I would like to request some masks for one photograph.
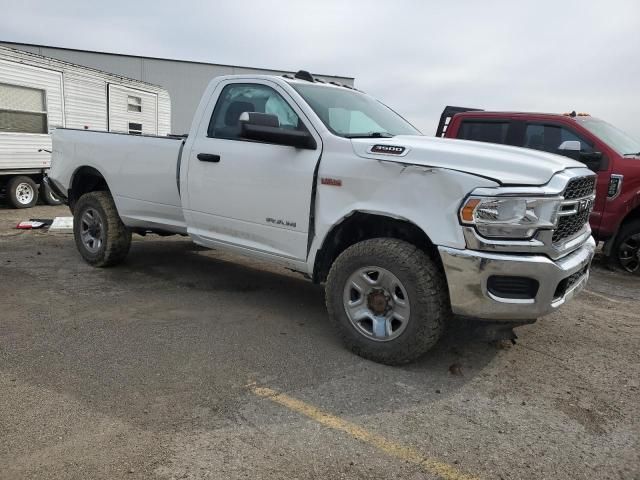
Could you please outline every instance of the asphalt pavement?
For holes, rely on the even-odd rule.
[[[476,336],[468,322],[455,321],[439,345],[418,362],[404,367],[389,367],[363,360],[344,349],[333,332],[324,307],[323,289],[284,269],[198,247],[185,238],[136,237],[126,264],[110,269],[95,269],[82,262],[71,235],[13,229],[19,220],[68,215],[66,207],[46,207],[17,211],[0,207],[0,479],[38,478],[275,479],[585,479],[640,479],[640,354],[640,279],[607,269],[597,261],[587,290],[558,312],[517,330],[517,344],[490,344]]]

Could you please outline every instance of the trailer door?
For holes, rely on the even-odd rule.
[[[120,85],[108,84],[108,126],[109,131],[133,134],[143,134],[158,135],[158,103],[157,94],[137,89],[127,87]]]

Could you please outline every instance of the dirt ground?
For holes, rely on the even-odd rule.
[[[110,269],[93,269],[84,263],[75,250],[72,235],[13,229],[19,220],[68,215],[66,207],[42,207],[20,211],[0,208],[0,479],[38,478],[109,479],[119,478],[194,479],[432,479],[640,479],[640,280],[595,264],[588,289],[559,312],[517,330],[520,339],[515,346],[494,346],[469,333],[469,322],[455,321],[440,344],[420,361],[402,368],[378,365],[355,356],[342,347],[327,320],[322,289],[289,272],[194,246],[187,239],[136,237],[125,265]]]

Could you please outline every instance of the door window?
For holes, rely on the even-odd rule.
[[[208,128],[208,136],[216,138],[239,139],[241,134],[240,115],[245,112],[255,112],[271,114],[277,116],[281,128],[297,129],[303,128],[298,116],[284,99],[272,88],[265,85],[255,84],[230,84],[223,89],[215,107]]]
[[[507,135],[509,126],[509,122],[494,122],[472,121],[463,121],[460,129],[458,132],[457,138],[461,139],[485,142],[502,144],[506,144]]]
[[[567,128],[555,125],[541,124],[527,124],[525,131],[523,147],[554,153],[558,153],[558,147],[565,141],[581,141],[581,153],[594,153],[594,147],[592,143],[579,136],[571,130]]]

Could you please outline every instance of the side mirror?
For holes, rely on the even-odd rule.
[[[239,119],[241,126],[241,137],[252,140],[291,146],[301,148],[315,150],[317,145],[315,140],[308,131],[290,129],[281,127],[277,116],[270,114],[254,112],[245,112],[240,115]]]
[[[562,142],[558,148],[558,150],[565,151],[578,151],[578,153],[581,149],[581,142],[576,140],[569,140]]]
[[[561,143],[561,144],[558,148],[559,154],[566,156],[585,164],[590,169],[594,171],[599,171],[602,167],[602,161],[603,157],[601,152],[581,152],[581,142],[576,140],[568,140]]]
[[[581,142],[576,140],[569,140],[561,143],[558,148],[558,154],[562,155],[577,161],[580,161]]]

